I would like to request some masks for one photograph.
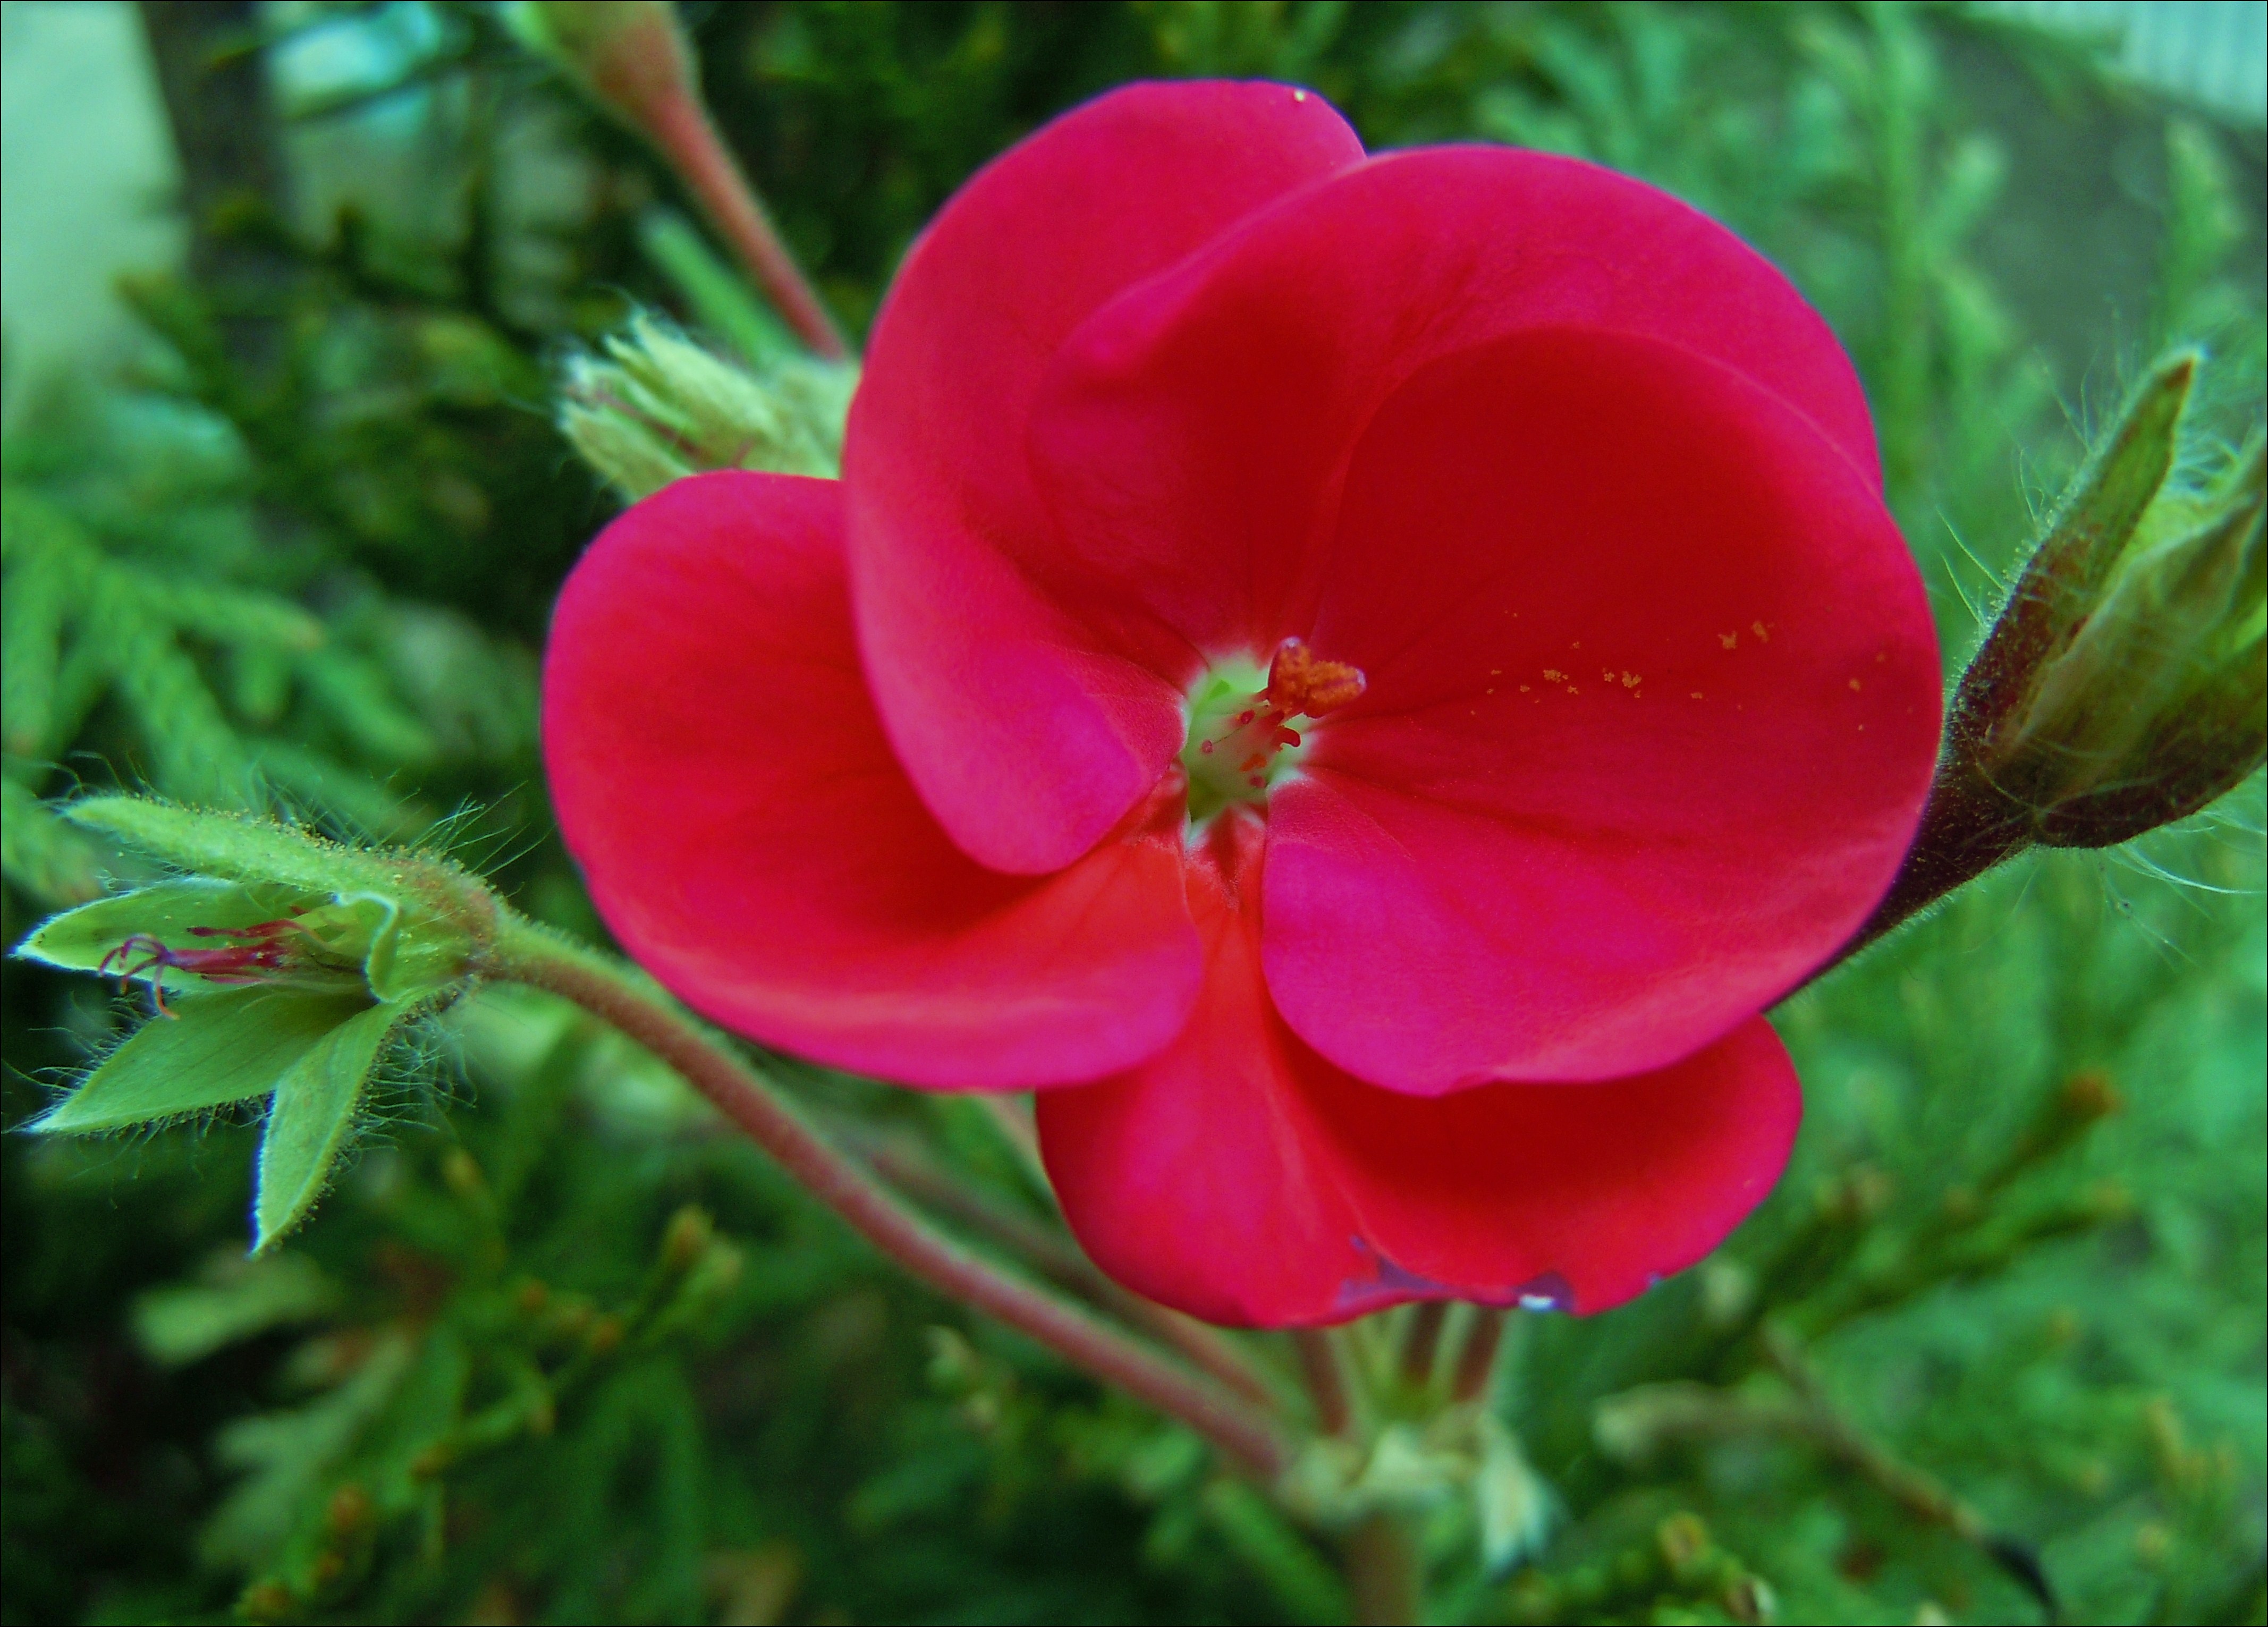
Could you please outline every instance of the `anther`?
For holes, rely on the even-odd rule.
[[[1361,696],[1366,681],[1359,667],[1316,656],[1303,642],[1294,637],[1277,646],[1265,676],[1241,662],[1224,663],[1194,695],[1190,733],[1181,761],[1190,777],[1190,815],[1202,822],[1227,801],[1262,801],[1270,783],[1285,765],[1278,754],[1304,745],[1303,732],[1290,726],[1292,718],[1321,718]]]

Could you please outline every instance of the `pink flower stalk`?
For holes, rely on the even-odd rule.
[[[1793,1069],[1760,1012],[1844,944],[1886,890],[1915,829],[1938,745],[1940,669],[1922,584],[1888,512],[1862,390],[1827,326],[1771,266],[1722,228],[1649,187],[1572,159],[1478,146],[1372,156],[1313,93],[1262,83],[1129,86],[1064,116],[991,164],[954,196],[907,258],[875,326],[838,482],[729,472],[683,481],[633,508],[598,539],[563,590],[546,666],[546,753],[563,828],[606,920],[632,954],[698,1010],[764,1043],[917,1086],[1037,1091],[1042,1150],[1072,1229],[1107,1271],[1152,1299],[1220,1322],[1305,1326],[1421,1297],[1605,1309],[1705,1255],[1756,1204],[1783,1168],[1800,1114]]]

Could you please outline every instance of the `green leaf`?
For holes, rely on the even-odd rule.
[[[1353,1619],[1344,1585],[1307,1539],[1262,1494],[1243,1482],[1224,1478],[1208,1483],[1199,1499],[1205,1515],[1228,1547],[1264,1583],[1291,1620],[1310,1623],[1339,1623]]]
[[[172,948],[202,947],[191,927],[239,928],[274,920],[326,902],[322,894],[270,886],[249,886],[202,877],[166,881],[97,901],[48,920],[17,947],[16,954],[71,971],[118,971],[114,953],[129,937],[150,937]],[[185,986],[188,977],[168,970],[166,987]]]
[[[97,850],[92,841],[55,817],[32,790],[11,776],[0,777],[0,872],[29,896],[52,908],[98,897],[103,891]]]
[[[259,1157],[254,1253],[264,1249],[302,1219],[323,1191],[333,1163],[349,1136],[364,1086],[388,1034],[405,1013],[400,1005],[388,1004],[370,1007],[335,1027],[300,1056],[277,1084]]]
[[[153,1020],[109,1055],[75,1093],[27,1128],[41,1133],[88,1133],[115,1130],[225,1106],[265,1094],[329,1034],[370,1007],[365,998],[268,987],[183,998],[169,1017]]]
[[[177,1366],[197,1361],[214,1351],[278,1326],[313,1320],[334,1309],[340,1297],[338,1289],[313,1262],[300,1255],[283,1253],[250,1262],[232,1252],[221,1256],[201,1284],[156,1288],[136,1299],[131,1322],[138,1345],[162,1366]]]
[[[320,1517],[326,1478],[392,1402],[422,1348],[401,1332],[381,1332],[366,1358],[344,1382],[303,1408],[239,1418],[217,1432],[215,1453],[224,1466],[244,1473],[201,1534],[200,1546],[209,1563],[249,1567],[269,1563],[304,1520]]]

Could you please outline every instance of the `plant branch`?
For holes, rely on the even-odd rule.
[[[1413,1534],[1397,1515],[1382,1511],[1367,1515],[1350,1530],[1344,1542],[1344,1563],[1357,1623],[1386,1627],[1418,1622],[1422,1598],[1422,1559]]]
[[[646,993],[602,957],[552,936],[523,919],[507,917],[476,969],[483,976],[526,984],[563,997],[623,1033],[678,1071],[815,1196],[889,1258],[939,1292],[980,1309],[1190,1427],[1251,1473],[1271,1479],[1287,1466],[1290,1451],[1272,1425],[1245,1402],[1147,1348],[1050,1291],[1007,1275],[925,1222],[860,1167],[826,1141],[743,1061],[714,1042],[692,1021]]]
[[[1641,1461],[1674,1443],[1774,1437],[1803,1443],[1888,1497],[1912,1519],[1948,1530],[1979,1550],[2033,1594],[2054,1619],[2055,1594],[2029,1546],[1994,1532],[1977,1513],[1933,1476],[1904,1461],[1845,1417],[1829,1400],[1795,1342],[1778,1329],[1767,1329],[1762,1342],[1766,1362],[1787,1387],[1778,1394],[1716,1388],[1688,1380],[1641,1386],[1600,1402],[1594,1415],[1594,1439],[1608,1456],[1625,1463]]]

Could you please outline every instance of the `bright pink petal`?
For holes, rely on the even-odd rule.
[[[1272,799],[1267,975],[1285,1020],[1332,1061],[1377,1085],[1430,1093],[1490,1079],[1608,1079],[1658,1068],[1731,1030],[1795,983],[1849,937],[1886,889],[1911,838],[1936,756],[1940,679],[1921,581],[1893,523],[1866,482],[1801,415],[1742,375],[1659,341],[1566,328],[1533,331],[1440,362],[1409,383],[1376,416],[1352,462],[1312,644],[1368,674],[1366,696],[1316,731],[1307,774]]]
[[[681,481],[633,508],[595,541],[563,590],[546,657],[544,741],[561,828],[609,928],[639,961],[691,1005],[735,1031],[827,1063],[921,1086],[1005,1088],[1094,1078],[1152,1054],[1181,1027],[1199,980],[1199,950],[1183,900],[1174,809],[1160,829],[1126,829],[1059,874],[1035,881],[984,871],[959,850],[926,812],[893,756],[869,702],[850,619],[835,482],[730,472]]]
[[[1855,372],[1825,323],[1773,267],[1724,228],[1650,186],[1574,159],[1498,148],[1434,148],[1385,156],[1347,171],[1253,220],[1169,273],[1127,291],[1072,336],[1044,384],[1032,426],[1034,465],[1069,550],[1057,600],[1075,608],[1115,601],[1140,607],[1209,654],[1264,653],[1281,637],[1307,631],[1346,460],[1368,418],[1408,377],[1441,357],[1526,328],[1573,325],[1664,339],[1742,372],[1810,418],[1874,488],[1880,482],[1870,419]]]
[[[1149,791],[1182,742],[1178,685],[1156,669],[1191,660],[1147,626],[1081,626],[1027,578],[1062,551],[1027,470],[1026,428],[1041,371],[1065,336],[1110,296],[1188,255],[1251,211],[1361,158],[1358,138],[1320,98],[1281,85],[1212,82],[1130,85],[1059,119],[989,166],[955,195],[907,258],[875,326],[845,442],[852,563],[860,634],[883,720],[923,798],[964,850],[995,869],[1036,874],[1075,859]]]
[[[1216,1322],[1270,1326],[1332,1323],[1403,1299],[1452,1297],[1506,1305],[1527,1299],[1587,1313],[1611,1307],[1705,1255],[1762,1199],[1783,1167],[1801,1115],[1793,1067],[1767,1023],[1755,1018],[1704,1051],[1645,1077],[1589,1085],[1498,1084],[1429,1101],[1364,1085],[1316,1056],[1273,1014],[1261,969],[1251,867],[1233,898],[1216,870],[1193,865],[1190,898],[1207,950],[1207,983],[1186,1031],[1164,1053],[1116,1079],[1041,1098],[1038,1120],[1047,1167],[1073,1230],[1094,1260],[1120,1282],[1157,1300]]]

